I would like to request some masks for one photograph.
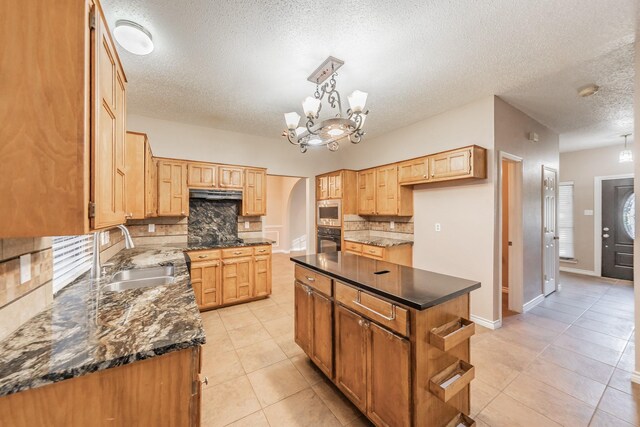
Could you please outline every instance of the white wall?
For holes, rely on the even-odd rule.
[[[289,248],[296,251],[305,250],[311,250],[315,253],[315,234],[306,234],[306,223],[303,208],[306,202],[306,180],[299,180],[292,189],[290,194],[288,206],[289,240]]]
[[[290,203],[293,188],[300,182],[304,183],[304,179],[295,177],[288,177],[273,175],[267,175],[267,214],[264,219],[264,229],[268,238],[274,238],[273,234],[278,233],[277,243],[273,248],[273,252],[283,252],[288,253],[291,248],[291,226],[289,214]],[[304,221],[306,212],[306,202],[305,195],[306,187],[301,185],[303,199],[296,201],[299,203],[296,207],[302,217],[302,234],[306,236],[306,221]],[[297,229],[292,232],[299,233]]]
[[[416,186],[414,190],[414,267],[481,281],[482,287],[471,294],[471,314],[490,321],[496,320],[492,290],[494,286],[494,216],[495,212],[494,171],[489,166],[488,179],[480,181]],[[489,159],[494,157],[494,97],[490,96],[466,105],[372,139],[365,138],[360,145],[341,148],[344,166],[353,169],[360,169],[473,144],[487,148]],[[441,232],[434,232],[434,223],[441,223]]]

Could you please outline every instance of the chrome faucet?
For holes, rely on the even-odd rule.
[[[101,277],[100,252],[100,233],[108,230],[101,230],[93,233],[93,245],[92,258],[91,273],[90,275],[91,279],[98,279]],[[123,225],[116,226],[124,233],[125,247],[126,249],[130,249],[135,247],[132,238],[128,229]]]

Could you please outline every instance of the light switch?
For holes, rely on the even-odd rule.
[[[20,283],[23,284],[31,280],[31,254],[27,254],[20,256]]]
[[[441,230],[441,224],[439,223],[435,223],[435,230],[436,232],[440,232]]]
[[[250,227],[250,223],[249,221],[245,221],[244,223],[244,227],[245,229],[249,229]]]
[[[155,232],[155,224],[149,224],[148,227],[148,232],[152,233]]]
[[[394,221],[390,221],[390,229],[393,230],[395,229],[395,223]]]
[[[594,212],[593,210],[584,210],[584,216],[593,216]]]

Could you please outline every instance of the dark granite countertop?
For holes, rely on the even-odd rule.
[[[210,250],[228,248],[242,247],[266,245],[270,245],[274,243],[274,241],[263,238],[246,238],[243,239],[227,241],[206,241],[188,242],[185,250],[189,251],[196,250]]]
[[[178,245],[144,246],[122,251],[110,260],[114,265],[108,269],[105,280],[99,282],[87,280],[88,272],[57,294],[51,306],[30,320],[0,343],[0,396],[2,396],[149,358],[177,350],[205,344],[205,335],[185,261],[184,248]],[[125,268],[174,264],[176,284],[114,292],[99,292],[112,274]]]
[[[398,246],[403,245],[413,245],[414,241],[408,240],[379,237],[345,237],[343,240],[352,242],[365,244],[373,246],[386,247]]]
[[[333,278],[386,298],[390,300],[415,309],[422,310],[439,304],[479,288],[479,282],[377,260],[342,252],[324,253],[290,258],[293,262],[317,271]],[[376,274],[382,271],[388,271],[388,273]]]

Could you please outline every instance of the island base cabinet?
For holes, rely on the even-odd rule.
[[[108,369],[5,396],[0,398],[0,425],[16,427],[50,426],[55,427],[118,426],[199,426],[201,397],[200,388],[200,347],[198,346]]]
[[[295,286],[295,323],[294,340],[328,377],[333,378],[333,335],[332,331],[333,313],[333,301],[309,287],[296,281]]]
[[[336,383],[352,402],[378,426],[411,426],[410,405],[410,342],[373,323],[343,307],[339,304],[336,309]]]

